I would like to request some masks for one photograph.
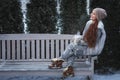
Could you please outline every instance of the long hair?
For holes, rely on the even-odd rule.
[[[83,37],[84,41],[87,43],[89,48],[91,48],[95,47],[96,43],[97,35],[98,26],[97,28],[98,24],[98,20],[95,20],[95,22],[90,24],[90,26]]]

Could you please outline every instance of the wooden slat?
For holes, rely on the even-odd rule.
[[[69,43],[68,44],[68,40],[65,40],[65,50],[66,48],[67,47]]]
[[[44,59],[45,53],[44,55],[45,50],[44,46],[45,48],[44,41],[45,40],[41,40],[41,48],[42,46],[41,51],[41,59]]]
[[[51,40],[51,58],[54,58],[55,53],[54,52],[54,40]]]
[[[2,41],[0,39],[0,60],[2,57]]]
[[[31,49],[32,55],[32,59],[35,59],[35,40],[30,41],[32,42],[31,45]]]
[[[40,44],[39,40],[36,40],[36,58],[39,59],[40,59]]]
[[[46,39],[44,40],[51,39],[73,39],[71,38],[75,35],[64,34],[60,35],[56,34],[0,34],[0,40],[28,40],[37,39],[35,40],[40,39]]]
[[[59,40],[56,40],[56,57],[59,57],[59,51],[60,53],[59,46]]]
[[[5,47],[5,40],[2,40],[2,59],[5,60],[5,55],[6,57],[5,53],[6,55],[5,50],[6,50]]]
[[[46,40],[46,58],[49,59],[50,57],[50,51],[49,53],[50,49],[50,45],[49,40]]]
[[[61,42],[61,47],[60,45],[61,52],[60,50],[61,54],[64,52],[64,40],[60,40]]]
[[[71,38],[70,40],[70,44],[72,42]]]
[[[22,56],[23,61],[25,58],[25,48],[26,44],[25,46],[25,40],[22,40],[22,54],[21,52]]]
[[[16,45],[17,49],[17,60],[20,60],[20,40],[17,40],[17,47]]]
[[[12,40],[12,58],[14,61],[15,57],[15,40]]]
[[[30,40],[27,40],[26,43],[26,56],[27,54],[26,58],[29,59],[30,59]]]
[[[11,52],[10,45],[10,40],[7,40],[7,52],[6,50],[7,54],[8,55],[6,55],[8,60],[10,60],[10,55],[11,57],[10,52]]]

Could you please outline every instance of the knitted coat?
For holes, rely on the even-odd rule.
[[[105,43],[106,37],[106,33],[104,29],[104,25],[102,21],[99,21],[98,24],[98,28],[97,37],[96,44],[94,48],[90,48],[88,47],[86,52],[88,52],[85,54],[90,55],[99,55],[102,51]],[[89,27],[92,22],[92,20],[89,20],[86,24],[86,25],[83,32],[82,36],[84,36]]]

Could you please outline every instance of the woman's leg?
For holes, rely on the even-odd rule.
[[[73,60],[74,60],[74,54],[73,50],[74,46],[73,48],[73,43],[72,43],[70,44],[69,44],[65,50],[61,55],[59,58],[56,58],[52,59],[52,64],[48,67],[51,68],[56,67],[60,67],[61,69],[62,66],[62,62],[63,64],[64,60],[67,60],[69,65],[71,65]]]
[[[74,55],[70,56],[67,60],[67,66],[73,66],[74,62],[74,61],[76,57],[77,56]]]
[[[61,59],[68,60],[68,58],[72,56],[73,54],[74,56],[74,50],[73,52],[74,47],[72,42],[71,44],[69,44],[65,50],[61,55],[59,58]]]
[[[76,57],[75,55],[72,55],[68,57],[67,61],[67,65],[65,69],[63,71],[63,77],[66,77],[72,75],[70,76],[74,76],[74,71],[73,64]]]

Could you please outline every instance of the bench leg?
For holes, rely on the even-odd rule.
[[[87,76],[87,80],[94,80],[92,75],[88,75],[90,76]]]

